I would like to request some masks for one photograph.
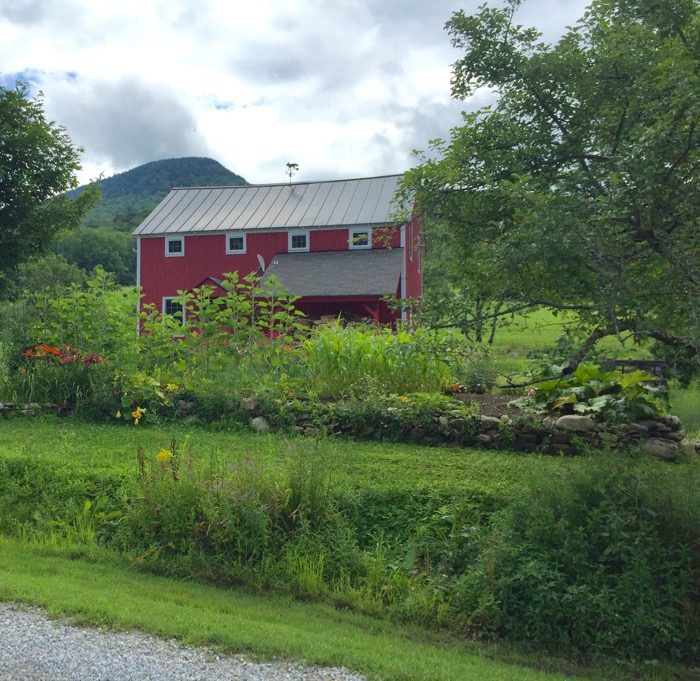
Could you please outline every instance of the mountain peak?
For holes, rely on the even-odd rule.
[[[84,218],[84,224],[91,227],[102,226],[127,231],[138,225],[173,187],[249,185],[245,179],[229,170],[214,159],[202,157],[185,157],[156,160],[97,181],[102,193],[101,199],[92,211]],[[80,187],[75,192],[81,191],[84,187]]]

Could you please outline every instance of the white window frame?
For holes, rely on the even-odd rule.
[[[161,315],[175,316],[173,314],[166,311],[166,303],[172,301],[178,301],[182,308],[181,323],[184,324],[186,311],[185,305],[182,296],[164,296],[162,299]]]
[[[372,231],[371,227],[356,227],[348,229],[348,241],[349,249],[351,250],[372,249]],[[357,244],[355,241],[355,235],[360,233],[366,233],[368,236],[368,244]]]
[[[238,230],[226,233],[226,255],[242,255],[247,253],[247,236],[245,232],[241,230]],[[239,250],[234,250],[230,248],[230,238],[243,238],[243,248]]]
[[[165,257],[183,257],[185,254],[185,240],[184,236],[178,236],[174,237],[165,237]],[[181,252],[175,253],[169,251],[169,247],[170,243],[175,243],[180,241],[181,247]]]
[[[310,248],[310,230],[293,230],[288,232],[288,252],[309,252]],[[292,245],[294,236],[305,236],[306,240],[306,246],[303,248],[293,247]]]

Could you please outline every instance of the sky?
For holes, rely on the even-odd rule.
[[[253,183],[285,182],[286,162],[298,163],[297,181],[365,177],[402,172],[416,163],[411,150],[427,148],[429,139],[448,137],[450,128],[460,124],[460,113],[486,104],[492,95],[483,91],[467,102],[450,99],[451,66],[461,53],[452,47],[443,26],[455,10],[474,12],[483,0],[258,0],[243,3],[236,0],[0,0],[0,85],[12,88],[18,78],[29,83],[32,93],[43,92],[46,116],[64,126],[75,144],[84,148],[79,182],[120,172],[149,161],[184,156],[208,156]],[[545,41],[553,42],[581,16],[588,0],[524,0],[516,21],[539,28]]]

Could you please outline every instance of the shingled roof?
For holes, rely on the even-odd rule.
[[[329,296],[372,296],[397,295],[401,273],[403,254],[403,248],[356,251],[343,251],[277,254],[272,260],[263,277],[263,282],[274,274],[282,287],[292,294],[304,297]]]
[[[366,226],[393,224],[396,207],[392,202],[402,175],[389,175],[379,177],[304,183],[222,187],[178,188],[172,190],[153,211],[133,232],[138,236],[194,232],[201,233],[235,230],[246,230]]]

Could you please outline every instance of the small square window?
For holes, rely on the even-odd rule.
[[[226,240],[226,254],[246,254],[246,236],[243,232],[227,233]]]
[[[177,318],[180,322],[184,322],[183,306],[182,299],[174,297],[163,297],[163,304],[162,308],[163,314]]]
[[[369,249],[372,247],[371,230],[368,228],[364,229],[349,229],[349,237],[348,241],[350,249]]]
[[[288,240],[288,251],[300,251],[309,252],[309,231],[298,231],[296,232],[290,232]]]
[[[170,237],[165,239],[165,255],[169,257],[184,256],[184,237]]]

